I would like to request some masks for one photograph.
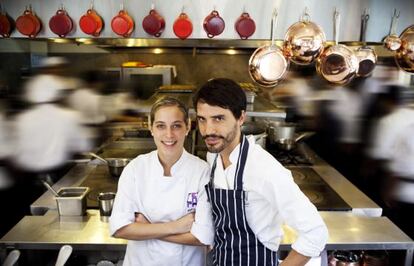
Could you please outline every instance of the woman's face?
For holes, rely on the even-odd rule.
[[[158,153],[166,159],[166,156],[172,156],[172,159],[177,159],[176,156],[181,156],[186,135],[189,131],[189,127],[186,125],[184,115],[178,107],[174,106],[166,106],[158,109],[154,115],[154,120],[151,126],[151,131],[156,145],[158,150]]]

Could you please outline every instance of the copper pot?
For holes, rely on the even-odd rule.
[[[96,37],[99,36],[101,31],[103,27],[103,21],[102,19],[96,11],[95,11],[92,6],[91,8],[87,10],[86,14],[85,14],[81,17],[79,21],[79,25],[82,31],[85,33]]]
[[[389,35],[384,39],[384,45],[387,49],[391,51],[395,51],[399,49],[401,46],[401,40],[397,34],[396,33],[396,25],[398,21],[399,15],[396,14],[396,10],[394,10],[394,14],[392,17]]]
[[[395,60],[400,69],[401,69],[409,73],[414,73],[414,25],[411,25],[403,31],[400,37],[402,43],[395,56]]]
[[[250,76],[255,82],[264,87],[273,87],[277,85],[280,80],[284,77],[287,71],[289,65],[289,61],[286,58],[282,50],[275,44],[273,31],[276,26],[277,12],[275,11],[273,12],[272,21],[271,45],[265,45],[260,47],[256,49],[250,58],[249,63],[249,72]]]
[[[361,17],[361,30],[360,41],[363,42],[363,46],[357,49],[355,53],[359,61],[359,67],[357,72],[357,76],[362,77],[367,77],[371,75],[374,69],[377,62],[377,56],[374,50],[366,45],[365,38],[366,40],[366,30],[369,18],[369,14],[365,10],[362,16]]]
[[[72,31],[73,27],[73,22],[69,15],[67,13],[63,6],[58,10],[57,10],[56,14],[50,18],[49,23],[49,27],[53,33],[57,35],[62,38]]]
[[[332,83],[339,84],[344,84],[348,83],[355,77],[359,67],[359,62],[353,51],[344,45],[338,44],[338,40],[340,20],[340,16],[339,12],[335,9],[334,16],[334,35],[335,45],[331,46],[324,50],[324,51],[318,59],[316,66],[318,73],[324,77],[328,81]]]
[[[31,38],[35,38],[38,33],[40,32],[41,28],[41,22],[39,19],[32,10],[31,6],[28,7],[30,8],[26,8],[22,15],[17,18],[16,23],[16,27],[18,31],[22,34],[27,36]]]
[[[13,31],[14,27],[14,21],[6,12],[0,4],[0,36],[6,38],[10,37],[10,33]]]
[[[193,30],[193,26],[191,21],[186,13],[182,12],[179,16],[175,21],[173,25],[173,30],[175,35],[181,39],[183,40],[190,36]]]
[[[310,17],[306,11],[302,17],[301,17],[300,21],[295,23],[289,27],[285,35],[284,47],[285,53],[290,54],[290,60],[299,65],[308,65],[312,63],[319,57],[323,50],[326,40],[325,34],[324,33],[320,26],[310,20]]]
[[[121,6],[121,9],[118,14],[112,19],[111,24],[112,30],[117,34],[124,37],[129,37],[134,29],[134,22],[132,18],[128,15],[127,11],[123,9],[123,6]]]
[[[145,32],[156,37],[159,37],[164,30],[165,28],[165,21],[163,17],[154,9],[151,9],[148,15],[143,19],[142,24],[143,28]]]
[[[241,39],[247,39],[252,35],[254,34],[256,28],[254,20],[250,17],[249,13],[245,12],[244,11],[240,17],[239,17],[235,23],[235,28]]]
[[[203,23],[203,27],[209,38],[213,38],[215,36],[219,35],[223,32],[225,27],[225,23],[223,19],[216,10],[214,10],[207,16],[206,16]]]

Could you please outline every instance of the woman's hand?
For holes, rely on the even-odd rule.
[[[193,212],[191,213],[189,213],[175,221],[174,223],[177,231],[177,234],[189,232],[191,228],[194,221],[195,213]]]
[[[143,223],[148,224],[150,223],[146,217],[141,213],[135,213],[135,222],[138,223]]]

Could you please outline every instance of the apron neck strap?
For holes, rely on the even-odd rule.
[[[243,175],[248,152],[249,144],[247,139],[242,133],[241,137],[239,152],[234,179],[234,190],[238,190],[242,191],[243,189]],[[210,174],[210,182],[213,187],[214,185],[214,177],[215,171],[217,164],[217,159],[219,155],[219,152],[215,157]]]

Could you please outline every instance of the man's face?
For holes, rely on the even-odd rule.
[[[240,127],[243,123],[245,118],[245,113],[243,112],[240,118],[236,119],[230,110],[216,106],[212,106],[205,103],[198,102],[197,107],[197,119],[200,132],[205,142],[209,152],[218,153],[225,151],[229,153],[236,147],[240,139]]]

